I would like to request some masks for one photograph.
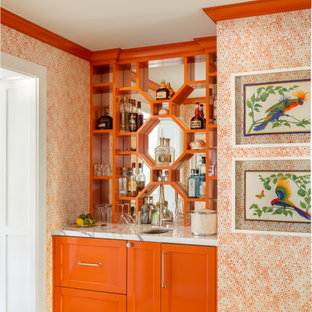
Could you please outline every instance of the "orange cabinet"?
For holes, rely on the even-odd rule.
[[[54,312],[104,312],[126,312],[126,295],[120,295],[101,292],[88,291],[84,290],[74,289],[62,287],[54,287]]]
[[[66,237],[54,236],[54,285],[59,286],[116,293],[122,294],[126,294],[126,263],[127,259],[126,250],[126,241],[88,238]]]
[[[131,241],[127,243],[128,249],[128,269],[127,292],[127,312],[160,312],[160,271],[161,273],[160,259],[161,247],[160,243],[141,242]]]
[[[210,247],[166,244],[162,244],[162,276],[161,299],[161,312],[182,312],[186,311],[207,312],[216,312],[216,247]]]

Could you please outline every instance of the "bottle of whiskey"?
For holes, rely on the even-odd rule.
[[[162,80],[159,88],[156,92],[156,100],[161,100],[168,99],[170,94],[170,92],[166,86],[165,80]]]
[[[142,224],[147,224],[151,223],[150,216],[150,206],[148,204],[148,199],[146,196],[144,199],[144,202],[141,208],[141,212]]]
[[[128,108],[127,99],[125,96],[123,99],[123,104],[121,105],[120,118],[120,132],[128,132],[129,130],[129,113]]]
[[[142,126],[143,122],[143,114],[141,106],[141,102],[139,100],[137,103],[137,130]]]
[[[122,197],[126,197],[128,192],[127,191],[127,170],[126,168],[122,168],[122,174],[119,178],[119,196]]]
[[[204,116],[204,104],[199,104],[199,115],[203,120],[203,127],[205,130],[206,126],[206,118]]]
[[[132,100],[131,110],[129,114],[129,131],[132,132],[136,132],[137,130],[137,112],[135,104],[135,100]]]
[[[202,118],[199,115],[199,102],[196,102],[195,115],[191,120],[190,124],[190,128],[193,129],[203,129],[204,122]]]
[[[104,108],[104,115],[99,118],[98,123],[98,129],[112,129],[113,127],[113,121],[112,117],[108,114],[109,109],[106,105]]]
[[[142,163],[140,163],[138,164],[139,172],[136,176],[137,193],[137,194],[141,194],[139,193],[144,189],[145,185],[145,175],[143,173]]]
[[[137,187],[136,180],[135,167],[135,163],[132,163],[132,170],[129,171],[129,175],[128,190],[128,196],[131,197],[136,197],[137,195]]]

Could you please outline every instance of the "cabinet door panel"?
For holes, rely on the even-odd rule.
[[[69,287],[92,290],[102,291],[125,294],[126,292],[126,241],[89,238],[65,237],[54,236],[54,285],[57,286]]]
[[[127,311],[130,312],[160,312],[160,243],[139,242],[131,241],[131,247],[128,248],[128,271],[127,294]]]
[[[124,295],[111,294],[102,292],[97,292],[81,290],[61,287],[54,287],[54,306],[53,311],[56,312],[104,312],[126,312],[126,296]]]
[[[194,246],[180,245],[162,244],[162,253],[164,269],[163,282],[163,286],[161,289],[162,312],[181,312],[185,311],[208,312],[216,312],[216,247],[210,247]]]

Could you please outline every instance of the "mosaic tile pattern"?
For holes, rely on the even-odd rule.
[[[90,67],[88,62],[7,27],[1,24],[1,51],[43,66],[47,68],[47,216],[47,311],[52,312],[52,250],[51,231],[73,222],[73,218],[80,213],[88,211],[89,200],[89,88]]]
[[[310,18],[310,10],[304,10],[284,13],[231,20],[219,22],[217,26],[218,76],[218,171],[219,180],[218,207],[218,237],[219,241],[218,256],[218,312],[225,312],[231,311],[240,312],[247,312],[251,311],[260,312],[266,311],[273,312],[300,312],[311,311],[311,238],[305,237],[277,236],[270,235],[240,234],[231,232],[232,214],[232,158],[259,157],[310,156],[310,148],[306,147],[274,148],[233,148],[232,133],[232,109],[231,74],[236,73],[284,68],[310,66]]]

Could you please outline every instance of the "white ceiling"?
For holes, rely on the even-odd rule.
[[[212,36],[216,34],[216,26],[202,10],[203,8],[242,2],[247,0],[127,0],[2,0],[2,7],[84,47],[93,51],[114,48],[129,48],[177,42],[188,41],[198,37]]]

